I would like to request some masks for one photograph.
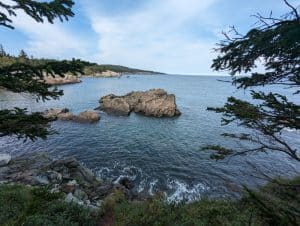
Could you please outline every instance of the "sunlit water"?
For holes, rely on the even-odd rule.
[[[237,92],[230,83],[220,82],[220,79],[229,81],[230,77],[188,76],[176,76],[166,75],[144,76],[133,75],[129,77],[115,78],[86,78],[79,84],[61,86],[65,94],[60,100],[41,103],[36,103],[34,98],[28,95],[18,95],[4,91],[0,91],[0,108],[23,107],[34,111],[43,110],[49,108],[66,107],[75,113],[97,107],[100,97],[111,93],[118,94],[125,94],[131,91],[155,88],[162,88],[176,95],[177,103],[182,115],[176,118],[151,118],[140,115],[132,114],[128,117],[109,116],[101,111],[101,121],[96,124],[79,124],[72,122],[53,122],[53,128],[60,134],[50,136],[46,141],[28,142],[24,143],[13,138],[0,138],[0,152],[8,152],[14,155],[18,155],[27,152],[47,151],[55,157],[74,156],[97,173],[102,178],[116,181],[125,175],[135,181],[135,190],[141,194],[150,195],[160,192],[165,192],[169,201],[189,201],[205,197],[237,197],[242,185],[255,187],[266,182],[261,176],[261,172],[271,176],[292,176],[300,171],[299,164],[280,154],[256,154],[249,157],[236,157],[217,162],[210,159],[210,152],[201,150],[203,146],[210,144],[222,144],[232,148],[238,145],[230,139],[226,139],[220,136],[221,133],[241,130],[235,125],[222,127],[220,122],[221,116],[212,112],[205,111],[208,106],[217,107],[225,103],[227,97],[232,95],[244,98],[250,98],[242,91]],[[293,146],[300,147],[300,131],[286,131],[286,135],[290,140]]]

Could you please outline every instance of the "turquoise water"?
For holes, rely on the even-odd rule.
[[[293,176],[300,171],[299,164],[280,154],[256,154],[249,157],[236,157],[216,162],[209,158],[210,153],[206,151],[200,151],[202,147],[209,144],[222,144],[232,148],[240,146],[232,141],[221,137],[220,133],[236,131],[243,129],[234,125],[222,127],[220,121],[220,115],[205,110],[209,106],[216,107],[225,103],[227,96],[233,95],[248,99],[248,95],[241,91],[237,92],[235,88],[229,83],[218,81],[223,80],[229,81],[230,77],[196,76],[182,76],[164,75],[146,76],[132,75],[128,77],[116,78],[84,78],[82,83],[70,85],[61,86],[65,94],[60,100],[41,103],[36,103],[34,98],[28,95],[13,94],[5,91],[0,91],[0,108],[9,108],[15,106],[27,108],[34,111],[44,110],[51,107],[67,107],[73,112],[78,113],[87,109],[93,109],[98,107],[100,97],[111,93],[122,95],[135,90],[145,90],[153,88],[162,88],[176,95],[177,104],[182,114],[179,118],[150,118],[140,115],[132,114],[128,117],[122,117],[110,116],[102,112],[100,122],[96,124],[79,124],[71,122],[54,122],[53,127],[59,134],[51,136],[46,141],[28,142],[24,143],[13,138],[0,138],[0,152],[7,152],[17,155],[26,152],[46,151],[55,157],[74,156],[105,179],[116,181],[123,176],[130,177],[135,183],[135,188],[138,193],[148,195],[159,191],[167,194],[168,200],[173,201],[186,200],[190,201],[206,196],[213,197],[238,196],[242,184],[252,187],[265,183],[265,180],[261,178],[261,171],[269,175]],[[285,131],[286,135],[290,140],[293,146],[300,147],[300,131]]]

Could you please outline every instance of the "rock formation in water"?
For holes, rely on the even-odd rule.
[[[51,109],[47,110],[43,113],[45,118],[50,118],[67,121],[71,121],[87,123],[92,123],[97,122],[100,120],[100,116],[98,113],[98,112],[91,110],[87,110],[83,112],[82,111],[79,115],[75,115],[68,110],[70,109],[64,108],[62,109]]]
[[[101,107],[100,105],[99,109],[111,114],[128,116],[131,112],[140,113],[146,116],[161,117],[172,117],[177,116],[181,114],[176,105],[175,95],[169,94],[163,89],[152,89],[152,90],[141,92],[143,91],[133,92],[129,93],[123,96],[117,96],[113,94],[108,95],[101,98],[100,101]]]
[[[49,84],[50,85],[58,85],[69,84],[80,83],[81,81],[78,77],[73,75],[68,75],[68,74],[63,77],[59,76],[45,76],[44,79],[45,83]]]

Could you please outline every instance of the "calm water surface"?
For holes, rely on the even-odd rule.
[[[79,124],[71,122],[53,122],[53,128],[60,133],[52,136],[45,141],[29,142],[24,143],[13,138],[0,138],[0,152],[8,152],[14,155],[18,155],[27,152],[47,151],[55,157],[74,156],[105,179],[116,181],[124,176],[130,177],[136,184],[135,189],[142,194],[153,194],[158,191],[166,193],[169,201],[194,200],[206,196],[212,197],[237,196],[242,184],[254,187],[265,182],[260,176],[260,171],[273,176],[292,176],[300,171],[299,164],[280,154],[257,154],[250,157],[237,157],[215,162],[209,158],[210,153],[206,151],[200,151],[202,147],[209,144],[222,144],[232,148],[240,146],[232,141],[221,137],[220,133],[237,131],[242,129],[234,125],[224,127],[220,126],[220,115],[205,110],[209,106],[220,106],[226,101],[226,97],[232,95],[244,98],[250,98],[242,91],[237,92],[229,83],[219,82],[220,79],[229,80],[229,77],[189,76],[174,76],[168,75],[146,76],[133,75],[129,77],[115,78],[84,78],[82,83],[71,85],[61,86],[65,94],[60,100],[37,103],[34,98],[28,95],[21,95],[0,91],[0,108],[25,107],[33,111],[44,110],[48,108],[66,107],[76,113],[97,107],[100,97],[112,93],[122,95],[135,90],[145,90],[153,88],[162,88],[176,95],[178,107],[183,114],[177,118],[165,118],[161,119],[144,117],[140,115],[132,114],[128,117],[119,117],[111,116],[101,113],[101,121],[96,124]],[[300,147],[300,131],[286,131],[286,135],[293,146]]]

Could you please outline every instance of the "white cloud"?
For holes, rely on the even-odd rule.
[[[128,15],[112,16],[102,16],[97,7],[88,7],[88,13],[93,29],[98,35],[98,54],[93,58],[105,63],[122,64],[130,66],[146,68],[161,71],[173,73],[206,73],[211,72],[210,66],[213,58],[212,50],[216,40],[200,36],[196,38],[191,35],[191,31],[186,31],[189,25],[196,26],[191,29],[201,29],[205,30],[214,26],[211,22],[211,15],[207,12],[210,6],[216,2],[216,0],[208,0],[204,1],[194,0],[188,0],[184,1],[178,0],[164,0],[166,1],[151,0],[141,9]],[[93,0],[89,3],[97,5]]]
[[[12,17],[13,25],[16,29],[21,31],[26,34],[27,38],[26,42],[24,44],[24,49],[31,55],[38,57],[47,57],[63,59],[64,58],[69,58],[70,56],[79,57],[87,55],[86,48],[87,44],[73,33],[64,28],[61,23],[58,22],[54,24],[51,24],[47,22],[43,23],[38,23],[33,19],[20,10],[19,9],[17,17]],[[3,3],[10,4],[14,4],[11,0],[4,0]]]

